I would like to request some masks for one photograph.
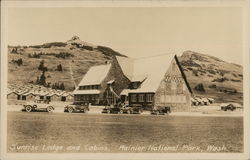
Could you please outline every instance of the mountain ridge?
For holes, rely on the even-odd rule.
[[[41,70],[38,70],[39,65],[43,59],[44,60],[44,64],[47,68],[46,75],[46,81],[51,84],[58,83],[64,83],[66,90],[74,90],[74,84],[72,81],[71,73],[73,73],[73,77],[76,83],[78,84],[87,71],[91,66],[104,64],[108,61],[112,60],[114,56],[119,56],[128,57],[108,47],[95,45],[87,42],[81,41],[79,37],[75,36],[65,42],[55,42],[45,43],[41,45],[29,46],[8,46],[8,83],[16,83],[23,84],[36,83],[37,78],[42,74]],[[230,63],[213,56],[196,52],[188,50],[178,57],[190,85],[196,96],[207,96],[212,97],[220,101],[231,101],[241,103],[243,103],[242,97],[243,93],[243,67],[237,64]],[[195,89],[198,84],[203,84],[205,92]],[[57,67],[60,63],[62,66],[62,71],[58,71]],[[22,64],[18,65],[17,60],[22,58]]]

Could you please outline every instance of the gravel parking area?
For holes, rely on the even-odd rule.
[[[8,112],[8,121],[7,140],[8,152],[13,153],[35,152],[36,153],[55,153],[68,152],[73,153],[96,152],[184,152],[243,152],[243,117],[230,117],[186,116],[182,115],[176,116],[133,115],[119,115],[72,113],[57,113],[35,112],[28,113],[26,112]]]

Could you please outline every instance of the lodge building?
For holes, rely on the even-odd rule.
[[[191,97],[192,91],[190,87],[176,55],[172,54],[138,59],[127,58],[127,57],[116,56],[110,63],[103,65],[91,67],[82,80],[74,92],[73,91],[75,101],[87,101],[95,105],[114,104],[118,101],[122,101],[131,105],[140,105],[146,108],[151,108],[155,106],[170,106],[173,111],[188,111],[191,105]]]
[[[120,98],[119,97],[120,93],[129,85],[130,81],[123,73],[121,68],[115,56],[113,61],[107,62],[107,64],[96,66],[91,67],[79,84],[75,91],[73,92],[75,101],[87,101],[94,105],[100,105],[113,104],[117,102]]]

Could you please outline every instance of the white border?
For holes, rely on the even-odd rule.
[[[249,22],[249,4],[247,0],[245,1],[187,1],[123,1],[74,1],[25,1],[7,1],[1,2],[1,54],[1,124],[1,158],[8,159],[57,159],[249,159],[250,157],[249,153],[250,149],[249,146],[250,142],[249,135],[250,131],[249,126],[250,117],[249,110],[250,102],[249,104],[250,91],[249,93],[250,85],[250,66],[249,45],[250,43],[249,38],[250,36],[249,31],[250,27]],[[6,140],[7,130],[7,110],[6,112],[7,100],[6,94],[7,86],[7,58],[7,54],[8,30],[7,26],[8,22],[8,8],[12,7],[242,7],[243,9],[243,41],[243,53],[244,93],[244,114],[244,153],[227,153],[229,154],[221,153],[110,153],[79,153],[69,154],[65,153],[55,154],[49,154],[11,153],[6,153],[7,139]]]

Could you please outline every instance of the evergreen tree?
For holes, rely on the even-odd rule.
[[[40,84],[40,85],[44,85],[45,87],[46,83],[46,79],[45,72],[43,71],[40,77],[40,82],[39,80]]]
[[[61,90],[65,90],[64,83],[61,83],[60,88]]]
[[[38,66],[38,70],[43,71],[44,65],[44,61],[43,59],[40,63],[39,68]]]
[[[40,63],[39,68],[38,66],[38,70],[45,72],[49,70],[48,69],[46,66],[45,68],[44,61],[43,59]]]
[[[60,63],[57,67],[57,71],[62,71],[62,65]]]
[[[36,84],[40,84],[40,79],[38,75],[36,82]]]
[[[205,89],[202,83],[198,83],[200,84],[196,85],[194,89],[198,91],[205,92]]]

